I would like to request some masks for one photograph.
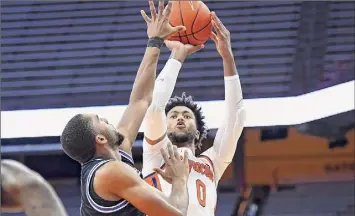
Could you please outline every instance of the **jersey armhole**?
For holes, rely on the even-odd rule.
[[[119,150],[119,154],[120,152],[122,162],[127,163],[132,166],[134,167],[134,161],[132,156],[126,152],[120,149]]]

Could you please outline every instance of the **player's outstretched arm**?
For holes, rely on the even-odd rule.
[[[144,176],[151,174],[153,168],[161,167],[163,159],[160,152],[160,148],[165,148],[168,141],[166,135],[167,127],[165,109],[166,104],[171,96],[174,89],[178,74],[183,63],[187,56],[203,48],[202,44],[199,46],[185,45],[178,41],[165,41],[166,46],[171,50],[171,54],[170,58],[156,80],[153,95],[153,100],[145,116],[144,125],[144,136],[145,136],[143,144],[143,165],[142,172]]]
[[[117,161],[109,162],[99,169],[95,175],[94,186],[96,193],[103,194],[108,194],[115,195],[126,200],[144,213],[151,216],[169,216],[186,215],[188,204],[187,178],[188,174],[188,158],[186,153],[184,158],[180,157],[176,149],[172,150],[174,148],[170,145],[168,148],[169,153],[164,156],[167,160],[166,162],[168,165],[167,171],[163,172],[160,170],[157,171],[164,177],[162,178],[170,179],[172,184],[172,192],[169,198],[164,195],[164,194],[148,184],[138,177],[136,171],[126,164]]]
[[[49,183],[45,180],[37,173],[31,170],[19,162],[11,160],[1,160],[1,181],[2,187],[7,195],[3,194],[1,196],[11,196],[14,203],[7,203],[8,205],[1,204],[1,212],[25,212],[29,216],[46,216],[50,215],[57,216],[66,216],[67,214],[61,201],[54,190]]]
[[[124,142],[121,147],[125,152],[131,153],[131,149],[146,112],[150,104],[151,103],[157,64],[160,52],[160,48],[163,43],[165,38],[178,31],[184,30],[186,28],[181,26],[173,27],[169,24],[168,19],[172,5],[171,1],[164,9],[164,1],[160,0],[158,12],[157,14],[153,1],[149,1],[150,9],[152,16],[150,19],[143,10],[141,12],[143,17],[147,24],[147,33],[149,38],[146,50],[138,71],[132,90],[129,103],[117,127],[117,128],[126,138],[128,142]]]
[[[211,39],[215,42],[217,49],[223,60],[225,87],[225,116],[220,127],[217,132],[213,146],[210,150],[211,154],[210,156],[214,163],[215,172],[218,179],[220,178],[227,167],[233,159],[237,145],[238,140],[243,130],[246,116],[245,110],[243,108],[243,101],[242,90],[231,46],[230,33],[213,11],[212,16],[212,24],[216,33],[211,33]]]

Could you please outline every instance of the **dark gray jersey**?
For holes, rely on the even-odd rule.
[[[96,194],[93,188],[93,181],[96,171],[102,166],[108,162],[113,160],[111,159],[99,158],[95,158],[82,165],[81,176],[81,209],[80,207],[81,216],[144,216],[145,214],[141,212],[131,204],[127,201],[122,199],[117,201],[111,201],[105,200]],[[136,170],[138,175],[142,178],[141,174],[134,166],[134,162],[132,157],[128,154],[120,150],[122,161],[132,167]],[[116,183],[119,184],[119,182]]]

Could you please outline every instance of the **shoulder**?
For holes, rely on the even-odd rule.
[[[214,154],[210,152],[214,150],[211,150],[210,149],[201,154],[196,157],[201,161],[202,161],[206,163],[211,167],[213,172],[215,172],[215,168],[214,168],[215,166],[212,159],[212,155],[210,154]]]
[[[160,151],[163,147],[164,149],[170,141],[168,137],[165,135],[164,135],[156,141],[155,140],[153,145],[151,141],[145,137],[143,141],[143,153],[159,153],[160,155]]]
[[[213,166],[213,161],[216,157],[217,156],[215,151],[214,148],[210,148],[201,154],[196,157],[202,160],[206,161],[212,164]]]
[[[113,185],[118,186],[116,185],[121,185],[123,186],[127,184],[130,184],[132,179],[136,179],[134,178],[138,176],[134,168],[125,163],[121,161],[110,161],[108,162],[107,162],[97,169],[95,176],[95,184],[100,185],[103,187],[112,187]]]

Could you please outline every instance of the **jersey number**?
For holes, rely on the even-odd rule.
[[[206,205],[206,186],[201,180],[197,179],[196,181],[197,197],[199,204],[203,207],[207,206]],[[150,185],[161,191],[163,191],[162,190],[158,175],[159,174],[155,173],[145,178],[145,181]]]
[[[197,197],[198,200],[200,205],[203,207],[207,206],[206,205],[206,186],[201,180],[197,179],[196,181]]]

